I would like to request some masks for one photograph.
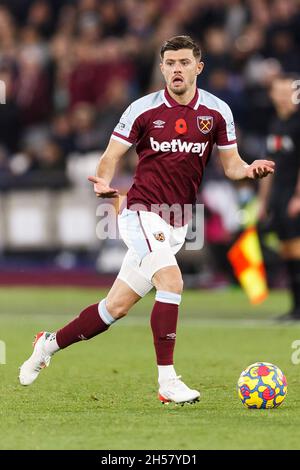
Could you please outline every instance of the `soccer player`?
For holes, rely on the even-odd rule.
[[[276,113],[274,118],[270,125],[269,134],[267,138],[267,152],[277,165],[276,174],[265,179],[260,186],[260,219],[267,220],[270,215],[270,225],[276,232],[280,241],[280,254],[286,265],[289,281],[289,286],[292,302],[292,307],[289,313],[281,316],[279,320],[300,320],[300,114],[297,96],[299,101],[299,92],[294,87],[295,77],[287,75],[281,75],[274,80],[270,90],[270,94]]]
[[[197,88],[196,81],[204,66],[198,45],[188,36],[176,36],[166,41],[161,48],[161,70],[166,83],[165,89],[149,94],[132,103],[125,111],[115,129],[107,147],[98,164],[95,177],[89,177],[97,196],[103,198],[118,197],[118,190],[110,186],[117,164],[131,146],[135,144],[139,159],[134,178],[134,182],[127,195],[127,205],[118,217],[119,229],[128,250],[117,278],[105,299],[84,309],[73,321],[54,333],[42,332],[36,336],[33,354],[21,367],[19,376],[21,385],[30,385],[37,377],[42,368],[48,365],[53,354],[79,341],[89,339],[104,332],[113,324],[127,314],[131,307],[154,287],[156,295],[151,317],[151,326],[153,334],[158,370],[159,399],[164,403],[172,402],[181,403],[198,401],[200,395],[199,391],[190,389],[176,373],[173,360],[178,312],[183,288],[182,277],[175,256],[184,243],[187,227],[186,221],[182,220],[181,225],[171,216],[169,220],[157,213],[154,208],[162,204],[184,209],[185,205],[194,204],[205,167],[216,143],[225,173],[232,180],[261,178],[274,172],[274,163],[266,160],[255,161],[250,166],[244,162],[238,153],[233,116],[227,104],[206,91]]]

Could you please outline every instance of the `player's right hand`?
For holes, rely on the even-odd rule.
[[[119,195],[118,190],[116,189],[111,188],[106,181],[102,178],[94,176],[90,176],[89,175],[88,180],[94,184],[94,191],[97,197],[104,198],[117,198]]]

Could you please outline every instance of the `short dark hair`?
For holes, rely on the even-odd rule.
[[[169,39],[164,42],[161,48],[160,54],[162,59],[163,59],[164,55],[165,52],[169,50],[176,51],[182,49],[191,49],[193,52],[194,57],[200,60],[201,60],[201,52],[200,48],[196,42],[189,36],[185,35],[178,35],[180,36],[175,36]]]

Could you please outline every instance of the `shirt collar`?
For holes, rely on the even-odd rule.
[[[186,105],[182,105],[172,98],[169,93],[167,87],[163,90],[163,100],[167,107],[172,108],[172,107],[181,106],[187,106],[191,108],[192,109],[198,109],[200,102],[200,94],[198,88],[196,88],[195,94],[191,101]]]

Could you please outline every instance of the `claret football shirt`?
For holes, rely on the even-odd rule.
[[[201,89],[196,89],[195,95],[189,104],[183,106],[170,97],[167,88],[145,96],[132,103],[125,111],[113,132],[112,138],[125,144],[129,147],[135,143],[138,156],[138,162],[133,183],[127,195],[127,208],[136,207],[140,204],[149,210],[155,205],[167,204],[169,206],[176,204],[181,206],[194,204],[203,175],[204,169],[209,160],[214,144],[220,149],[228,149],[236,146],[235,126],[231,110],[227,104],[215,96]]]

